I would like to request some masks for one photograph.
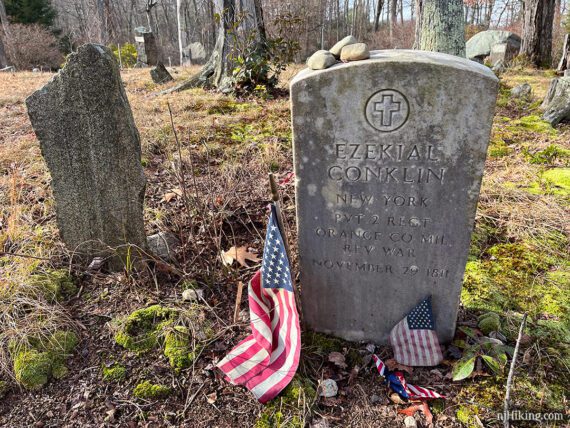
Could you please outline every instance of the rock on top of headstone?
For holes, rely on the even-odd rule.
[[[122,82],[118,65],[111,51],[104,46],[93,44],[80,46],[77,52],[70,55],[63,69],[43,87],[27,98],[26,102],[28,113],[52,178],[52,185],[56,206],[56,216],[61,237],[69,249],[89,260],[97,256],[109,254],[108,247],[117,248],[127,243],[146,248],[143,218],[143,206],[145,179],[141,164],[141,149],[139,136]],[[117,256],[111,260],[111,268],[120,268],[121,260]]]
[[[330,53],[334,55],[336,58],[340,58],[341,50],[342,52],[343,47],[353,44],[358,43],[358,41],[354,36],[350,35],[345,37],[339,41],[332,47],[329,49]]]
[[[309,328],[348,339],[386,343],[391,329],[428,295],[432,295],[435,324],[440,340],[446,342],[453,338],[464,269],[466,263],[498,87],[498,79],[487,67],[466,59],[439,53],[403,50],[371,51],[371,59],[335,65],[325,70],[300,72],[291,82],[291,92],[299,254],[304,316]]]

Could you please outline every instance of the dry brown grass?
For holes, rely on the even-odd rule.
[[[259,251],[262,247],[266,205],[269,199],[267,172],[284,174],[292,170],[289,100],[285,97],[269,100],[249,99],[237,100],[212,92],[196,89],[165,96],[156,95],[163,88],[152,83],[146,70],[124,70],[123,77],[143,146],[143,160],[148,181],[145,214],[148,233],[160,230],[175,231],[183,240],[179,263],[180,277],[171,281],[177,284],[192,279],[211,286],[211,301],[214,317],[224,317],[233,310],[234,287],[238,280],[247,281],[252,270],[226,269],[220,265],[219,251],[234,245],[245,245]],[[9,339],[49,333],[69,322],[69,308],[48,302],[28,281],[32,273],[56,267],[67,267],[69,259],[58,242],[48,173],[26,114],[23,99],[48,80],[51,75],[38,73],[0,74],[0,250],[39,258],[0,256],[0,325],[4,329],[0,339],[0,368],[5,375],[11,369],[5,345]],[[527,187],[539,178],[544,166],[529,164],[523,150],[538,151],[554,144],[570,149],[570,126],[562,127],[559,132],[546,134],[530,129],[518,129],[512,133],[508,128],[518,117],[536,113],[528,104],[498,109],[497,116],[509,117],[507,121],[496,118],[493,139],[509,135],[509,155],[487,159],[478,213],[478,220],[491,219],[502,230],[506,240],[542,238],[552,232],[568,235],[569,204],[565,198],[552,194],[530,194]],[[133,309],[164,296],[163,284],[157,277],[128,281],[120,276],[99,278],[90,288],[95,298],[79,302],[87,310],[106,317],[109,307],[124,314]],[[529,80],[538,99],[545,93],[550,78],[542,72],[520,70],[504,75],[503,79],[510,87]],[[286,216],[294,236],[293,184],[283,187]],[[187,196],[164,201],[164,194],[186,186]],[[197,71],[197,66],[172,73],[178,82]],[[286,88],[287,82],[302,66],[289,67],[283,75],[282,87]],[[178,148],[170,122],[168,102],[172,108],[174,124],[180,143]],[[118,283],[108,302],[104,289]],[[260,407],[250,402],[249,410],[253,418]],[[548,250],[563,256],[561,248],[554,245]],[[354,420],[366,416],[354,414]]]

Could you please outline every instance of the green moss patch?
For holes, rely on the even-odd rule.
[[[140,354],[147,352],[159,346],[159,342],[163,335],[165,329],[174,323],[177,317],[177,312],[172,309],[163,307],[159,305],[154,305],[147,308],[140,309],[135,311],[126,317],[118,321],[119,329],[115,336],[115,342],[128,350]]]
[[[302,428],[305,426],[304,407],[312,405],[316,398],[316,391],[311,382],[297,374],[279,396],[270,402],[264,407],[262,412],[255,424],[255,428]]]
[[[533,153],[531,153],[528,149],[523,152],[526,158],[531,164],[546,165],[552,165],[558,162],[560,162],[567,165],[570,161],[570,150],[565,149],[557,144],[551,144],[543,150],[539,150]]]
[[[30,279],[31,285],[37,290],[50,302],[58,302],[66,300],[77,294],[77,288],[72,278],[67,270],[59,269],[61,270],[50,270],[45,272],[32,275]]]
[[[24,343],[14,344],[13,342],[10,347],[10,351],[12,355],[14,364],[14,372],[17,382],[27,389],[34,390],[40,389],[44,385],[52,378],[59,379],[65,376],[68,372],[65,362],[78,344],[78,339],[74,332],[67,331],[57,331],[46,339],[30,338]]]
[[[168,358],[171,367],[177,372],[183,369],[190,367],[201,349],[201,343],[207,340],[213,336],[213,332],[207,321],[195,307],[188,311],[180,311],[176,309],[163,307],[158,304],[147,308],[137,310],[125,317],[116,321],[117,331],[115,335],[115,341],[124,348],[139,355],[157,348],[163,348],[164,355]],[[189,320],[195,328],[194,332],[184,326],[180,325],[183,319]]]
[[[133,397],[144,399],[151,400],[167,398],[172,392],[171,388],[158,384],[154,384],[147,380],[140,383],[134,388],[133,393]]]
[[[557,131],[552,127],[550,123],[544,120],[538,115],[529,115],[516,120],[511,121],[511,122],[508,126],[511,130],[515,132],[523,130],[549,135],[557,135]]]
[[[470,260],[467,264],[464,279],[464,286],[462,292],[462,302],[466,307],[501,312],[507,310],[526,312],[536,317],[546,314],[564,319],[568,319],[570,312],[569,300],[566,296],[570,293],[570,287],[565,274],[559,272],[566,272],[566,263],[547,251],[548,246],[544,245],[541,250],[539,243],[523,242],[521,243],[501,243],[492,246],[485,251],[478,260]]]
[[[198,349],[193,348],[191,342],[191,335],[187,328],[181,326],[177,326],[165,334],[164,354],[168,359],[171,366],[177,371],[190,367],[196,356]]]
[[[533,183],[526,189],[529,193],[538,194],[549,194],[567,197],[570,195],[570,168],[554,168],[545,171],[541,174],[539,180]]]
[[[104,380],[108,382],[118,382],[123,381],[126,377],[127,371],[125,367],[119,364],[114,364],[110,366],[103,366],[102,373]]]

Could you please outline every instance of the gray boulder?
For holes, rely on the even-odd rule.
[[[563,77],[558,79],[554,79],[548,92],[545,101],[542,106],[545,110],[542,117],[553,126],[557,125],[561,122],[570,121],[570,77]]]
[[[516,34],[508,31],[492,30],[488,30],[477,33],[466,42],[466,54],[467,58],[481,62],[482,62],[484,58],[490,55],[492,50],[495,45],[505,44],[505,46],[498,49],[497,47],[497,54],[499,54],[502,49],[504,53],[503,57],[498,57],[491,63],[495,63],[499,58],[507,62],[511,60],[519,53],[521,44],[521,38]]]
[[[510,93],[512,97],[517,98],[528,98],[532,92],[532,88],[530,84],[526,83],[523,84],[519,85],[518,85],[510,90]]]
[[[148,247],[152,254],[164,260],[174,260],[175,252],[180,246],[180,240],[173,233],[165,232],[160,232],[153,235],[148,236],[147,239]]]

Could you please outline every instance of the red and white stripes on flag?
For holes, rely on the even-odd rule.
[[[397,376],[402,385],[408,394],[410,399],[415,400],[435,399],[440,398],[446,398],[445,396],[438,393],[432,390],[409,384],[407,384],[402,372],[395,372],[396,378]]]
[[[396,377],[397,380],[391,379],[387,382],[390,387],[395,387],[391,382],[399,383],[399,385],[407,394],[409,399],[416,400],[421,400],[442,398],[446,398],[446,397],[432,390],[414,385],[407,384],[402,372],[395,372],[393,373],[388,370],[382,360],[375,355],[371,355],[374,361],[378,371],[381,376],[387,379],[392,375]]]
[[[248,287],[248,296],[252,334],[238,344],[217,366],[222,371],[229,382],[247,387],[261,403],[265,403],[277,396],[289,383],[298,368],[301,344],[301,332],[289,266],[282,238],[275,219],[275,211],[273,206],[267,232],[262,269],[256,272]]]
[[[443,360],[443,356],[435,328],[431,306],[431,297],[428,297],[414,308],[411,312],[392,329],[390,335],[390,341],[394,351],[394,358],[401,364],[411,366],[434,366],[439,364]]]

